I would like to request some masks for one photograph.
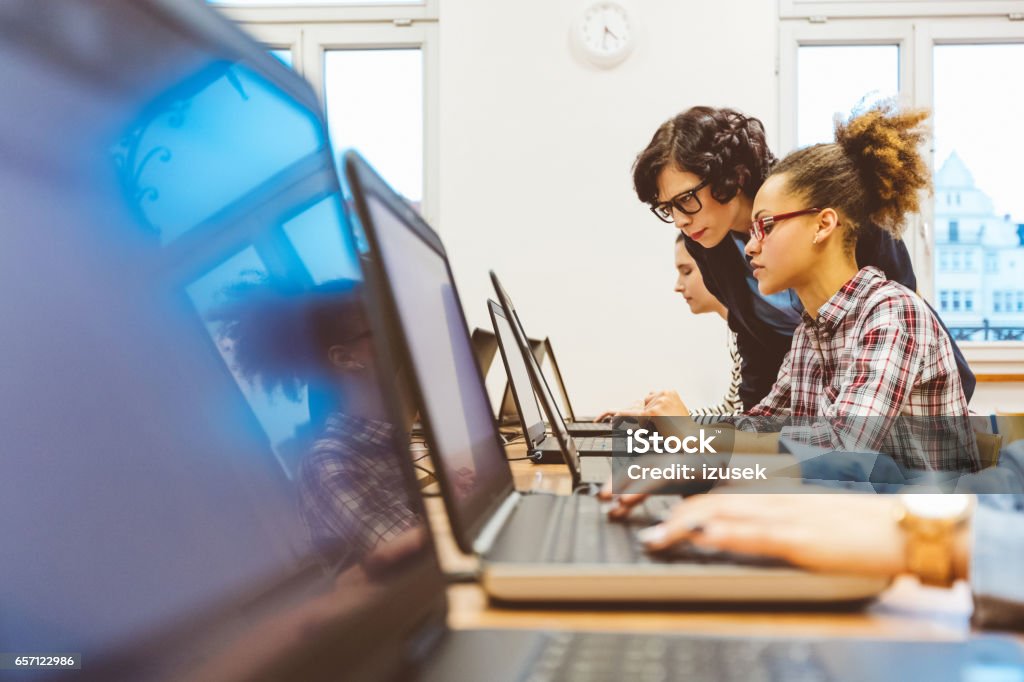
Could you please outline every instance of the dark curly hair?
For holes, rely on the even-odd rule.
[[[906,214],[919,212],[921,190],[931,189],[931,178],[926,164],[919,150],[927,135],[927,129],[923,124],[930,114],[921,108],[900,110],[893,101],[884,101],[854,115],[847,124],[837,120],[835,126],[835,142],[814,145],[793,152],[775,166],[770,175],[785,174],[787,189],[801,195],[811,206],[835,208],[848,223],[845,241],[849,245],[855,244],[858,232],[863,226],[873,224],[899,238],[904,230]]]
[[[689,109],[662,124],[655,133],[650,143],[638,156],[633,166],[634,188],[639,199],[652,206],[658,202],[658,176],[670,164],[710,181],[711,194],[720,203],[728,202],[740,191],[753,198],[776,161],[767,144],[764,127],[759,119],[746,116],[732,109],[697,106]]]
[[[252,385],[269,394],[279,389],[290,401],[298,402],[302,387],[325,371],[328,349],[369,330],[360,283],[349,280],[334,280],[309,289],[291,280],[265,276],[238,281],[226,287],[224,293],[226,301],[206,315],[207,320],[218,323],[218,341],[231,343],[234,366]]]

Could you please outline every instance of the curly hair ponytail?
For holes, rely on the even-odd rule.
[[[907,214],[919,212],[921,190],[931,189],[930,173],[919,150],[927,135],[927,130],[923,124],[930,114],[924,109],[899,110],[893,102],[882,102],[856,115],[847,123],[836,122],[834,143],[818,144],[793,152],[775,166],[771,174],[786,174],[789,189],[802,195],[810,205],[836,208],[851,224],[847,236],[848,243],[855,243],[858,230],[865,225],[874,224],[898,238],[904,232]]]

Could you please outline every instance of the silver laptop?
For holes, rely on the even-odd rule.
[[[567,423],[586,423],[594,421],[592,417],[581,416],[574,410],[566,383],[554,352],[553,343],[550,337],[545,337],[543,344],[544,355],[550,368],[554,386],[558,392]]]
[[[613,452],[614,440],[610,437],[574,437],[569,434],[560,415],[552,421],[552,433],[548,434],[539,399],[553,406],[553,399],[545,382],[538,386],[534,379],[541,373],[535,356],[518,343],[520,336],[513,332],[513,325],[502,306],[492,300],[487,302],[500,351],[508,376],[521,424],[528,456],[536,463],[566,463],[574,474],[574,483],[604,483],[612,474],[609,458]],[[574,451],[567,450],[564,443],[572,442]],[[563,439],[553,432],[564,433]],[[580,457],[583,455],[595,455],[598,457]],[[548,413],[557,411],[553,408]]]
[[[346,173],[371,252],[369,262],[381,272],[369,280],[382,285],[372,298],[392,331],[394,346],[411,369],[411,387],[421,411],[432,460],[456,542],[463,551],[481,557],[481,583],[493,598],[514,601],[576,602],[665,601],[752,603],[866,600],[886,587],[887,579],[818,575],[788,567],[738,564],[746,558],[697,555],[658,557],[644,553],[634,531],[657,520],[669,501],[660,499],[661,508],[649,508],[630,523],[610,523],[595,497],[584,495],[560,496],[516,492],[512,472],[489,408],[486,389],[474,358],[463,310],[441,240],[417,213],[356,155],[346,156]],[[571,466],[575,466],[575,451],[567,439]]]
[[[539,374],[540,383],[534,386],[534,390],[538,393],[545,391],[551,396],[552,403],[558,411],[564,427],[571,435],[581,437],[605,436],[612,435],[615,430],[611,423],[588,420],[578,420],[574,417],[565,392],[564,384],[551,348],[549,340],[537,341],[526,336],[523,330],[523,338],[528,338],[530,350],[538,366],[541,370]],[[551,366],[556,378],[556,385],[560,390],[562,397],[562,403],[569,410],[563,414],[554,399],[551,387],[543,370],[545,356],[551,360]],[[511,323],[519,325],[521,331],[522,324],[517,314]],[[587,447],[580,447],[584,454],[590,454]],[[497,325],[494,321],[492,315],[492,325]]]
[[[477,327],[472,330],[471,338],[475,356],[482,375],[487,381],[497,349],[497,341],[494,332]],[[496,412],[496,417],[501,427],[519,424],[520,418],[516,410],[510,384],[507,379],[501,393],[500,403]],[[529,339],[530,344],[539,359],[547,346],[544,341]]]

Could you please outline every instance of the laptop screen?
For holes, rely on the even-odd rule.
[[[388,647],[435,608],[442,589],[404,441],[393,425],[391,403],[380,387],[393,374],[379,362],[365,302],[359,256],[346,221],[318,104],[310,88],[203,4],[146,1],[15,0],[4,4],[0,48],[0,191],[5,241],[0,253],[0,359],[0,431],[4,436],[0,490],[0,650],[44,654],[81,654],[76,679],[253,679],[257,673],[279,679],[353,678],[376,647]]]
[[[541,390],[536,393],[547,417],[553,434],[559,442],[566,458],[566,463],[574,473],[579,471],[578,453],[574,441],[569,435],[564,421],[544,378],[536,357],[528,348],[528,338],[512,301],[495,273],[491,270],[491,279],[502,308],[510,322],[517,345],[524,363],[527,367],[534,386],[538,386]]]
[[[468,548],[492,510],[512,489],[511,471],[497,433],[486,390],[475,359],[468,330],[446,257],[435,233],[363,162],[353,155],[349,175],[354,195],[363,197],[365,208],[363,223],[372,244],[378,244],[380,262],[417,383],[434,461],[443,469],[439,472],[451,521],[461,547]]]
[[[546,428],[528,370],[512,329],[502,309],[497,303],[489,301],[489,309],[499,341],[502,357],[505,362],[511,385],[519,412],[524,432],[528,434],[531,443],[543,438]]]
[[[549,387],[554,386],[557,390],[563,407],[565,411],[564,414],[569,420],[574,421],[578,419],[572,407],[562,374],[555,355],[553,351],[553,346],[549,337],[543,341],[545,361],[542,364],[544,375]]]

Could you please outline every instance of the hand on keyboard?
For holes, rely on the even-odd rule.
[[[713,551],[772,557],[812,570],[867,575],[895,575],[905,571],[906,551],[904,533],[894,521],[894,502],[886,496],[845,494],[822,488],[820,494],[813,494],[808,486],[808,491],[800,494],[749,493],[700,495],[678,502],[666,522],[642,530],[638,535],[648,552],[672,550],[678,543],[689,544]],[[956,562],[965,567],[967,560],[963,555]]]

